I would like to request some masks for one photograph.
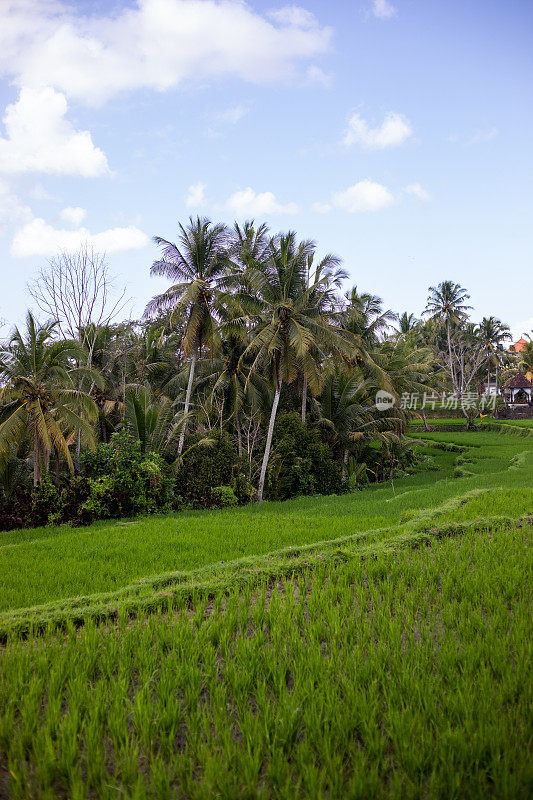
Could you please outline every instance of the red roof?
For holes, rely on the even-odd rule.
[[[513,345],[511,347],[516,352],[522,352],[525,348],[527,344],[527,340],[522,337]]]
[[[523,373],[519,372],[509,378],[504,384],[503,388],[516,389],[528,389],[533,388],[533,383],[527,379]]]

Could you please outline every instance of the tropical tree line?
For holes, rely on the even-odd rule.
[[[77,257],[63,253],[42,271],[30,291],[39,309],[53,312],[53,318],[40,321],[29,311],[24,329],[17,327],[0,349],[0,474],[3,505],[33,483],[35,493],[44,481],[48,492],[59,492],[73,481],[93,511],[112,493],[111,478],[118,471],[116,456],[128,436],[134,444],[145,496],[149,470],[160,475],[168,506],[178,484],[187,497],[186,472],[212,462],[224,442],[227,464],[210,490],[239,485],[240,496],[261,501],[281,486],[297,491],[344,490],[366,480],[388,479],[414,459],[403,434],[408,420],[418,409],[402,407],[404,394],[480,391],[520,361],[531,368],[531,345],[518,358],[508,353],[509,328],[494,316],[475,324],[469,318],[468,292],[458,284],[446,280],[430,290],[422,319],[384,309],[380,297],[358,290],[342,291],[348,275],[334,253],[319,258],[314,241],[298,239],[296,232],[273,234],[266,225],[250,221],[232,228],[200,217],[179,225],[175,241],[155,237],[160,254],[150,273],[168,281],[168,287],[149,301],[142,321],[116,321],[122,303],[110,302],[110,280],[104,258],[84,247]],[[377,391],[386,390],[396,402],[384,411],[375,405]]]

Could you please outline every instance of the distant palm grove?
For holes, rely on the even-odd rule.
[[[29,289],[35,310],[0,346],[0,528],[10,528],[59,522],[86,524],[96,519],[195,508],[219,508],[266,499],[284,499],[295,495],[340,493],[430,466],[414,451],[404,433],[410,417],[424,414],[424,400],[453,396],[459,399],[457,411],[471,426],[484,408],[482,401],[516,369],[533,370],[533,345],[530,340],[519,354],[509,350],[509,328],[494,316],[471,322],[468,292],[448,279],[431,289],[421,318],[384,309],[380,298],[355,286],[347,293],[342,287],[348,276],[335,254],[317,258],[315,242],[299,240],[295,232],[273,235],[264,224],[247,223],[230,228],[198,217],[179,227],[175,241],[155,237],[161,254],[150,273],[168,280],[168,287],[149,301],[142,321],[118,321],[125,302],[112,286],[105,258],[85,247],[75,254],[62,253],[45,266]],[[380,390],[392,398],[388,407],[375,403]]]

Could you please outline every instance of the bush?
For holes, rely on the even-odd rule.
[[[239,465],[238,458],[234,444],[226,432],[218,432],[211,435],[212,443],[208,446],[199,444],[202,437],[198,435],[190,439],[175,481],[175,493],[181,497],[184,502],[194,508],[209,508],[212,504],[212,487],[227,486],[231,481]]]
[[[254,488],[244,473],[238,472],[233,480],[232,487],[239,505],[244,505],[250,502],[254,495]]]
[[[88,493],[79,508],[79,519],[86,522],[94,519],[110,517],[117,518],[168,510],[173,506],[173,481],[167,466],[158,454],[150,453],[143,455],[140,443],[123,431],[112,435],[110,444],[100,444],[94,453],[85,453],[82,459],[82,465],[88,484]]]
[[[330,450],[321,440],[317,430],[302,423],[298,413],[290,412],[280,416],[276,422],[268,473],[267,498],[281,500],[299,495],[340,493],[347,490],[347,485],[343,480],[340,466],[336,463]]]
[[[238,501],[233,489],[231,486],[216,486],[211,491],[211,507],[220,509],[237,506],[238,505]]]
[[[39,526],[58,521],[61,517],[62,507],[62,500],[59,492],[52,482],[49,476],[45,474],[40,483],[32,492],[30,515],[30,524],[33,526]]]

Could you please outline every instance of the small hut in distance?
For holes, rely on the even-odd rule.
[[[533,382],[528,379],[522,372],[517,372],[504,383],[501,389],[503,398],[506,403],[513,404],[532,405],[533,401]]]

